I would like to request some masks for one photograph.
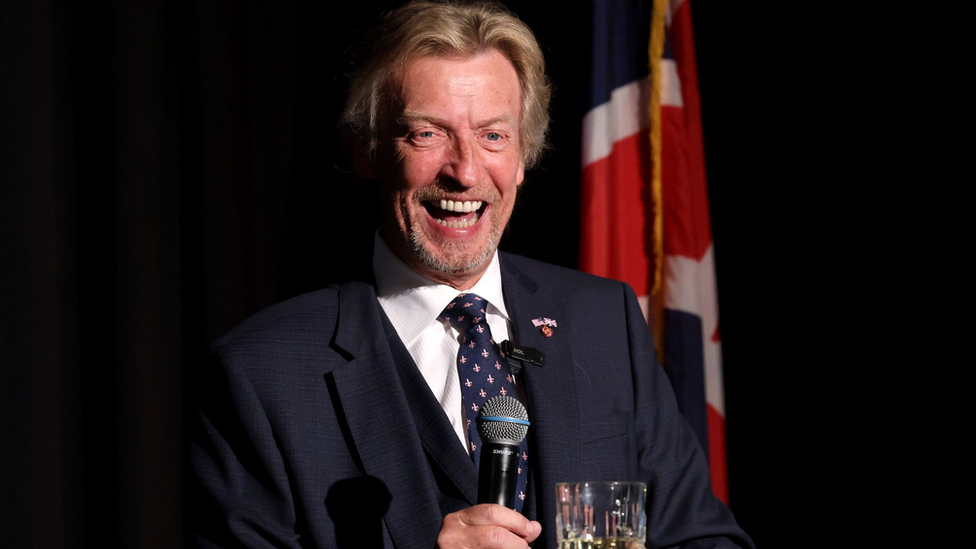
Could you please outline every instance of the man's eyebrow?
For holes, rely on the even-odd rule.
[[[425,123],[430,123],[439,126],[446,127],[450,125],[446,120],[430,115],[418,112],[411,112],[407,111],[400,114],[397,118],[397,122],[401,124],[407,124],[420,122]],[[479,122],[474,126],[477,128],[483,128],[501,123],[514,124],[514,118],[510,115],[506,114],[487,119]]]
[[[510,115],[501,115],[480,122],[475,126],[479,128],[483,128],[488,126],[492,126],[501,123],[506,124],[510,124],[514,125],[514,118]]]
[[[419,112],[402,112],[397,118],[397,122],[401,124],[407,124],[420,122],[429,123],[440,126],[448,125],[446,121],[437,117]]]

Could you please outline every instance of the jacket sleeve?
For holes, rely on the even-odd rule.
[[[296,528],[296,511],[284,464],[265,410],[244,368],[238,367],[218,348],[218,356],[196,372],[189,385],[193,410],[188,419],[188,458],[190,483],[186,497],[187,523],[191,547],[300,548]]]
[[[729,509],[712,494],[706,457],[690,425],[679,413],[671,385],[655,354],[647,325],[632,289],[624,284],[630,356],[634,380],[639,472],[648,484],[646,508],[647,518],[647,546],[658,548],[672,547],[691,548],[754,548],[752,541],[738,525]]]

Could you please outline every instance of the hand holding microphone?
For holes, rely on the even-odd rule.
[[[445,516],[437,541],[437,549],[458,549],[467,548],[490,549],[524,549],[541,534],[542,528],[539,522],[529,520],[516,511],[494,504],[479,504]]]
[[[481,438],[481,450],[479,474],[478,505],[445,516],[437,543],[437,548],[446,549],[475,547],[482,548],[506,548],[517,549],[526,547],[540,535],[542,528],[540,523],[526,519],[523,515],[514,511],[520,452],[520,444],[527,434],[529,423],[526,410],[518,400],[510,396],[498,396],[488,400],[482,405],[477,418],[478,431]]]

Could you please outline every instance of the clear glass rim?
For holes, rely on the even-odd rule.
[[[615,485],[624,486],[639,486],[646,490],[646,483],[641,481],[626,481],[623,480],[619,481],[584,481],[562,482],[556,482],[555,485],[557,488],[561,486],[574,486],[578,485],[583,486],[611,486]]]

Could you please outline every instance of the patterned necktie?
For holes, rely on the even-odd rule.
[[[466,422],[472,457],[476,466],[480,468],[480,452],[481,442],[477,427],[476,419],[480,408],[487,399],[500,395],[508,395],[519,398],[509,365],[497,344],[492,338],[490,329],[485,319],[488,301],[472,293],[461,293],[447,306],[441,315],[464,336],[456,358],[461,388],[462,402],[466,415]],[[525,496],[528,463],[527,438],[520,443],[521,452],[515,502],[517,511],[521,512]]]

